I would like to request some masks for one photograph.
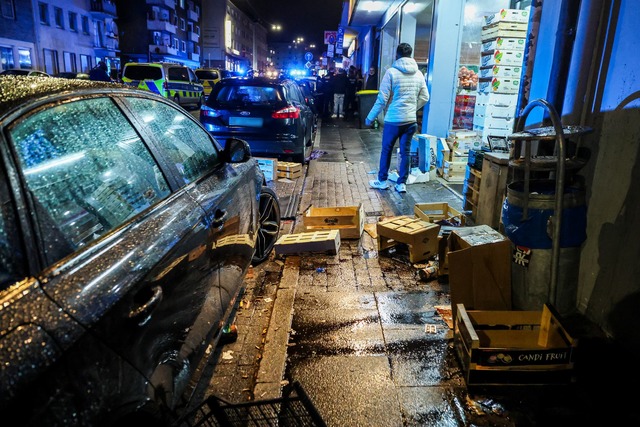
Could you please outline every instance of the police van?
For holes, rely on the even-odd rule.
[[[122,79],[123,83],[142,89],[157,93],[165,97],[173,100],[181,106],[196,106],[199,108],[204,102],[204,87],[196,75],[193,70],[183,65],[175,63],[129,63],[125,64],[122,74]]]

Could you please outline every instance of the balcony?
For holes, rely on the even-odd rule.
[[[192,10],[188,10],[187,13],[187,18],[192,21],[197,22],[199,17],[197,13],[196,12]]]
[[[199,62],[200,60],[200,55],[196,53],[189,53],[189,59],[194,61]]]
[[[115,3],[109,0],[90,0],[90,9],[91,15],[95,18],[116,17],[117,15]]]
[[[172,34],[176,34],[176,26],[171,24],[169,21],[151,20],[147,20],[147,29],[151,31],[163,31],[168,32]]]
[[[152,5],[163,6],[171,9],[175,9],[176,7],[176,0],[146,0],[146,4],[148,5]]]
[[[198,43],[199,41],[199,35],[196,33],[191,31],[189,32],[188,33],[188,40],[193,42]]]
[[[170,46],[160,45],[149,45],[149,52],[157,54],[174,55],[174,56],[178,54],[178,50]]]

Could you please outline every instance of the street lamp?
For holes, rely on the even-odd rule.
[[[272,30],[275,31],[280,31],[282,29],[281,25],[277,24],[272,24],[271,27]]]

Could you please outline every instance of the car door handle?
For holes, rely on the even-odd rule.
[[[156,286],[151,289],[151,294],[150,298],[140,305],[131,310],[128,316],[131,320],[135,321],[139,326],[143,326],[151,317],[151,314],[160,303],[163,297],[163,292],[161,286]],[[141,294],[147,290],[138,293]]]
[[[220,209],[216,209],[215,213],[211,221],[211,225],[216,228],[218,228],[222,226],[226,221],[228,216],[228,212],[225,210]]]

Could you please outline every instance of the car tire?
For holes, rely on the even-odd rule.
[[[275,192],[269,187],[263,186],[259,198],[259,212],[257,236],[256,246],[254,255],[252,259],[253,265],[260,264],[268,258],[272,251],[279,236],[281,214],[279,201]]]

